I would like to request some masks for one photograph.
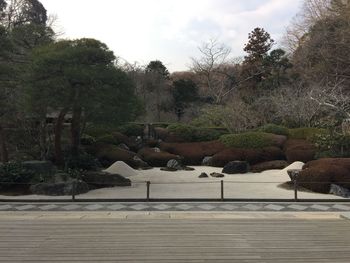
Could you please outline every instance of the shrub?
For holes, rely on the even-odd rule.
[[[111,134],[107,134],[109,135],[105,135],[98,138],[97,139],[97,140],[95,141],[104,143],[108,144],[119,145],[121,143],[123,143],[119,140],[120,139],[116,137]]]
[[[312,138],[316,135],[328,134],[327,133],[329,132],[327,130],[318,128],[296,128],[294,129],[289,129],[289,138],[292,139],[301,139],[312,140]]]
[[[273,135],[268,133],[258,132],[247,132],[249,133],[234,134],[224,135],[220,137],[220,141],[224,144],[229,147],[242,148],[261,148],[273,145],[274,144]]]
[[[218,140],[222,135],[227,133],[227,131],[223,129],[208,128],[196,127],[190,125],[180,124],[173,124],[168,126],[168,130],[173,133],[185,140],[189,142],[200,142]]]
[[[173,125],[169,125],[167,129],[171,132],[174,133],[182,138],[187,141],[194,141],[194,134],[196,130],[196,128],[192,126],[183,124],[171,124]]]
[[[349,157],[350,149],[350,136],[348,135],[336,134],[331,134],[327,133],[329,134],[317,134],[313,136],[311,140],[314,143],[318,150],[316,157],[319,158],[332,158],[345,157]]]
[[[270,133],[278,135],[283,135],[287,136],[289,134],[289,130],[286,127],[273,124],[268,124],[263,126],[258,129],[261,132]]]
[[[96,139],[92,136],[85,134],[83,134],[81,138],[81,144],[84,145],[91,145],[95,143],[96,141]]]
[[[81,153],[77,156],[68,155],[65,159],[65,161],[66,169],[81,170],[96,170],[96,169],[101,166],[94,156],[91,155],[86,153]]]
[[[117,128],[117,132],[118,131],[127,136],[141,136],[143,135],[143,131],[144,129],[143,125],[131,123],[130,124],[126,124],[121,126]]]
[[[109,134],[115,130],[115,128],[100,126],[88,126],[85,131],[85,134],[89,136],[96,138],[103,136],[107,134]]]
[[[11,162],[9,163],[1,164],[0,167],[0,189],[10,187],[16,184],[26,184],[31,182],[31,181],[35,175],[33,171],[29,171],[23,167],[21,163],[19,162]]]

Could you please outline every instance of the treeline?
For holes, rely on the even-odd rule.
[[[341,0],[305,0],[303,8],[287,30],[284,48],[278,48],[268,32],[261,28],[255,28],[249,35],[244,49],[246,57],[233,59],[229,45],[212,39],[199,47],[201,56],[193,59],[189,71],[170,73],[162,61],[155,60],[145,65],[122,63],[104,43],[94,39],[59,40],[51,26],[52,22],[43,5],[37,0],[0,0],[0,149],[1,161],[6,162],[10,159],[51,159],[61,165],[68,156],[79,156],[81,137],[88,126],[115,126],[135,120],[147,123],[158,122],[183,122],[199,127],[223,127],[232,132],[241,132],[270,123],[291,127],[318,127],[330,129],[339,134],[342,126],[346,130],[345,120],[350,117],[349,83],[350,75],[350,4]],[[49,123],[48,117],[52,117],[54,123]]]

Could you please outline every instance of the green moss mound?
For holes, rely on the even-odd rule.
[[[234,134],[224,135],[220,137],[220,141],[225,145],[228,147],[240,148],[247,149],[257,149],[266,147],[270,146],[274,144],[274,135],[269,133],[257,132],[246,132],[248,133]]]
[[[315,128],[309,127],[305,127],[307,128],[301,128],[289,129],[289,136],[287,136],[291,139],[302,139],[311,141],[315,136],[324,135],[328,134],[329,132],[325,129]]]
[[[288,136],[289,132],[288,128],[286,128],[286,127],[274,124],[268,124],[259,128],[258,131],[268,133],[279,135],[283,135]]]
[[[179,124],[171,124],[173,125],[169,125],[167,129],[171,132],[175,134],[183,139],[188,142],[200,142],[218,140],[223,134],[227,133],[227,132],[221,129],[209,128],[196,127],[191,125]]]
[[[130,137],[131,136],[142,136],[143,134],[144,126],[140,124],[131,123],[120,126],[116,130],[119,132],[125,135]]]

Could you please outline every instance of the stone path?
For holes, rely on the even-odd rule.
[[[175,202],[177,203],[156,203],[150,202],[152,203],[0,203],[0,211],[143,211],[147,212],[156,211],[207,211],[230,212],[234,211],[241,212],[350,212],[350,203],[289,203],[285,202],[277,203],[249,203],[245,202],[239,203],[235,202],[191,203],[188,202],[184,203]]]

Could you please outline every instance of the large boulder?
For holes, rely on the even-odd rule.
[[[184,168],[183,165],[182,165],[180,160],[172,159],[170,160],[169,160],[166,166],[168,168],[178,170],[182,170]]]
[[[222,171],[222,173],[229,174],[244,174],[249,172],[250,168],[249,163],[245,161],[232,161],[225,165]]]
[[[350,189],[350,158],[326,158],[309,162],[303,166],[303,170],[299,173],[298,180],[299,185],[303,186],[303,187],[315,192],[325,193],[327,194],[330,192],[331,184],[335,184],[345,188]]]
[[[72,181],[68,181],[70,182],[54,183],[41,183],[33,185],[29,188],[33,195],[34,194],[38,195],[57,196],[61,196],[72,195],[73,193],[73,188],[74,188],[74,192],[76,195],[86,193],[89,191],[89,187],[85,182],[81,181],[76,181],[75,183]],[[76,185],[74,186],[72,185],[74,184]]]
[[[91,188],[100,188],[111,187],[120,186],[122,187],[127,186],[131,186],[131,180],[122,176],[118,174],[112,174],[105,172],[98,172],[88,171],[90,172],[85,172],[82,176],[82,180],[87,183],[90,187]]]
[[[183,161],[185,165],[201,165],[203,159],[207,156],[211,156],[225,149],[225,146],[221,142],[217,141],[211,141],[209,142],[183,143],[161,143],[160,146],[161,150],[166,151],[173,154],[178,155],[183,157]]]
[[[142,148],[138,153],[138,155],[150,165],[156,167],[165,167],[169,161],[173,159],[177,160],[181,158],[180,157],[174,154],[169,153],[165,151],[159,151],[159,149],[155,148]]]
[[[298,161],[304,162],[305,163],[311,161],[315,159],[316,152],[316,148],[314,144],[306,140],[298,139],[290,139],[285,143],[284,148],[284,152],[286,156],[288,162],[291,163]]]
[[[276,160],[272,161],[264,162],[256,164],[251,167],[251,171],[255,173],[259,173],[268,170],[280,170],[286,168],[289,164],[287,161],[283,160]]]
[[[277,160],[281,160],[286,159],[281,149],[277,147],[267,147],[260,149],[244,149],[230,148],[223,150],[218,153],[214,155],[211,161],[211,165],[215,167],[224,167],[228,163],[232,161],[246,161],[252,165],[263,162],[268,161]]]

